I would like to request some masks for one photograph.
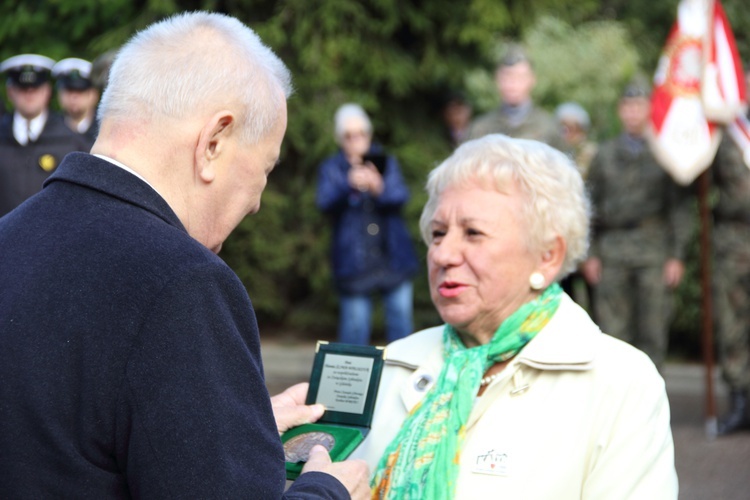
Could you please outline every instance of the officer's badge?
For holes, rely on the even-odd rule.
[[[46,172],[50,172],[56,168],[57,164],[56,160],[54,156],[50,154],[45,154],[40,156],[38,162],[39,166]]]

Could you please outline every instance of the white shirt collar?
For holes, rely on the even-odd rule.
[[[48,111],[44,110],[41,114],[29,121],[21,115],[18,111],[14,112],[13,127],[13,134],[18,143],[25,147],[30,142],[36,141],[42,133],[48,117]]]
[[[84,118],[76,125],[76,128],[77,132],[82,134],[88,131],[92,124],[93,119],[89,116],[88,116]]]

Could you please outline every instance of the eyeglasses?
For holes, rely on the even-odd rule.
[[[369,136],[369,134],[362,130],[358,130],[360,131],[348,131],[343,134],[343,139],[347,141],[359,138],[365,138]]]

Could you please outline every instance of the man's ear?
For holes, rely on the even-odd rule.
[[[216,160],[218,160],[224,151],[227,140],[236,132],[236,121],[232,112],[225,110],[216,113],[209,118],[201,129],[199,135],[195,150],[195,161],[196,175],[204,182],[209,183],[213,181],[216,175]]]
[[[546,277],[546,283],[551,283],[559,273],[565,260],[567,245],[565,241],[561,236],[557,235],[544,249],[541,256],[541,261],[539,265],[539,271]]]

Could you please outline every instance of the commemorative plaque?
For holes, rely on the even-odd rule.
[[[321,403],[327,408],[324,414],[316,423],[302,425],[291,429],[282,435],[288,479],[296,479],[308,458],[311,449],[316,443],[326,447],[333,461],[343,461],[359,444],[369,431],[385,356],[385,348],[319,341],[316,347],[306,404]]]

